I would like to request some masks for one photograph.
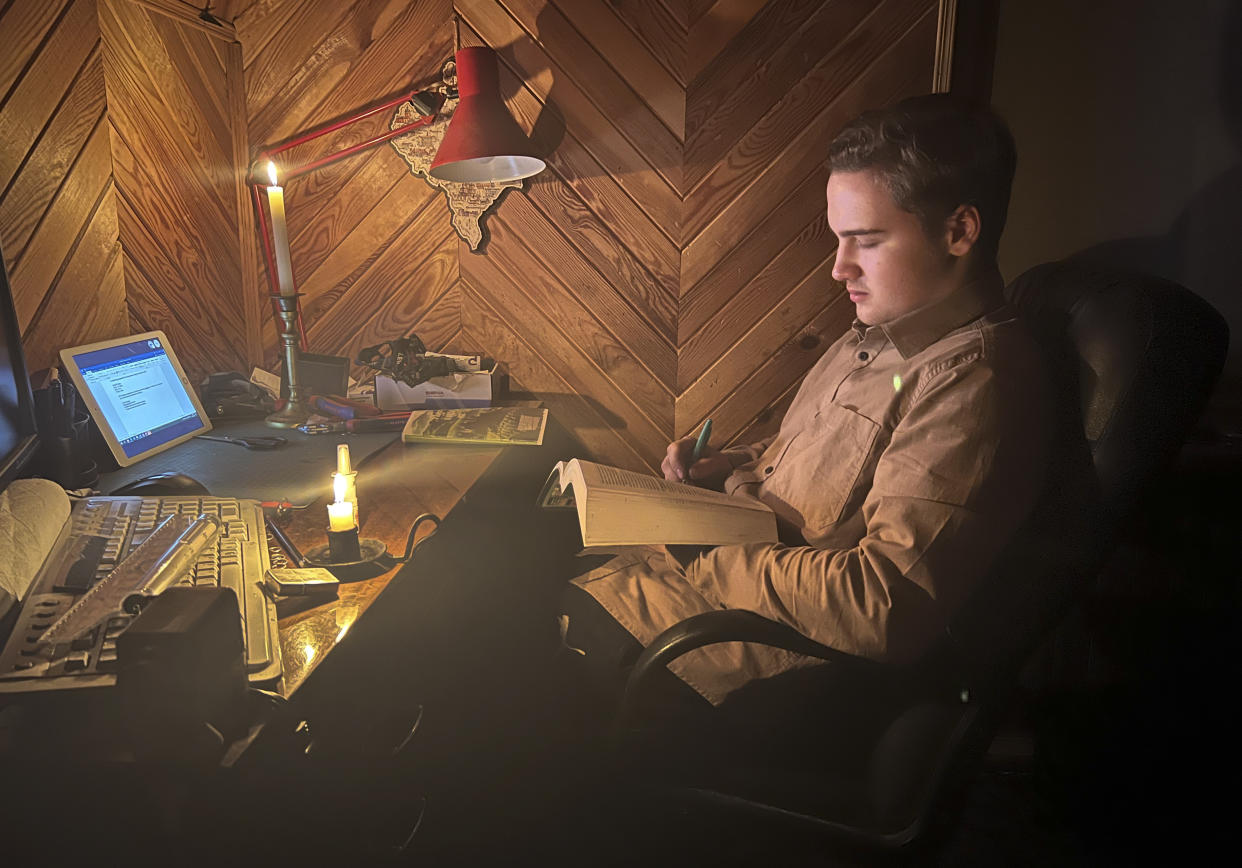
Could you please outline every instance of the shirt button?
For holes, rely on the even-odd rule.
[[[869,353],[866,351],[860,351],[858,354],[858,360],[865,361],[869,359]]]
[[[774,471],[774,467],[773,466],[769,466],[764,469],[764,473],[765,475],[769,475]]]

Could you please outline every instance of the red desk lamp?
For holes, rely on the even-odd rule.
[[[309,416],[297,373],[298,358],[306,343],[290,264],[283,212],[283,189],[277,186],[274,175],[267,184],[269,165],[278,154],[409,101],[420,115],[417,119],[362,142],[279,173],[279,180],[287,182],[433,122],[447,97],[455,95],[444,74],[445,84],[439,89],[419,87],[392,100],[299,135],[260,153],[251,174],[252,196],[259,221],[272,298],[279,321],[288,394],[286,406],[265,420],[274,427],[300,426]],[[534,155],[529,141],[500,98],[498,64],[495,52],[487,47],[469,47],[456,51],[458,103],[428,173],[439,180],[462,183],[513,181],[534,175],[545,168],[545,163]],[[267,188],[272,221],[263,205],[263,188]]]

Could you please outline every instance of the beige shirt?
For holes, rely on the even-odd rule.
[[[684,569],[662,548],[637,549],[576,580],[643,644],[685,616],[720,608],[748,609],[778,621],[838,650],[875,659],[903,662],[915,658],[939,637],[964,596],[986,573],[1036,505],[1045,477],[1053,431],[1052,400],[1040,351],[1003,300],[999,276],[968,285],[945,300],[878,327],[855,322],[809,372],[775,436],[755,445],[727,450],[736,468],[724,490],[758,497],[775,510],[782,543],[721,546],[707,551]],[[670,667],[705,697],[716,703],[745,682],[813,661],[764,646],[725,643],[688,653]]]

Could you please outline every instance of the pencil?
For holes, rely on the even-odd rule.
[[[710,437],[712,425],[712,421],[709,417],[704,423],[696,441],[692,455],[692,462],[697,462],[701,457]]]

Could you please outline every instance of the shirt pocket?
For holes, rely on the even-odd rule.
[[[809,538],[819,534],[842,519],[848,506],[855,500],[865,468],[874,466],[871,456],[880,428],[879,424],[851,409],[834,404],[826,404],[809,424],[793,439],[778,465],[768,477],[763,487],[765,500],[776,499],[786,506],[791,518],[800,524],[804,534]]]

